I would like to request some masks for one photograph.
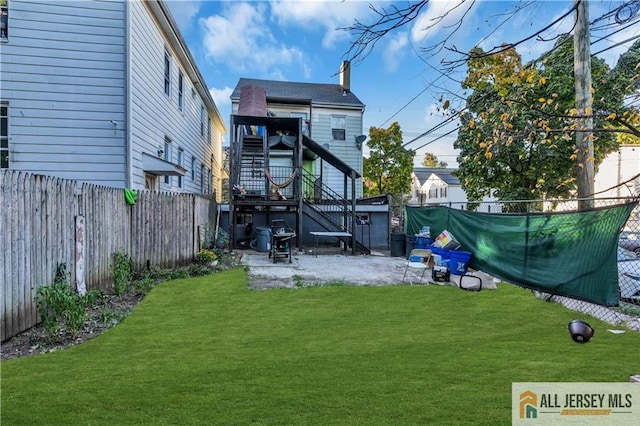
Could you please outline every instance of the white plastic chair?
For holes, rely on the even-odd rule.
[[[427,249],[413,249],[410,253],[408,261],[406,263],[404,274],[402,280],[404,282],[407,275],[409,275],[411,285],[413,284],[412,275],[416,275],[420,273],[419,283],[421,284],[426,272],[429,268],[429,263],[431,256],[431,250]],[[407,274],[410,270],[414,270],[411,274]]]

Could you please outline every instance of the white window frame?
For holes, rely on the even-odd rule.
[[[178,79],[178,109],[183,112],[184,106],[184,75],[181,70],[180,72],[179,70]]]
[[[331,136],[333,141],[346,141],[346,115],[331,115],[331,130],[332,134]],[[336,131],[343,132],[342,137],[336,137]]]
[[[178,165],[183,168],[184,166],[184,151],[182,148],[178,148],[178,158],[177,156]],[[184,179],[182,175],[178,175],[178,186],[181,190],[182,189],[184,185]]]
[[[171,150],[172,140],[167,136],[165,136],[164,145],[164,160],[171,163],[172,155]],[[171,176],[167,175],[165,175],[164,179],[164,183],[168,185],[171,185]]]
[[[9,2],[7,1],[5,5],[0,5],[0,39],[4,40],[8,40],[9,26]]]
[[[308,127],[308,122],[307,113],[305,112],[291,112],[290,115],[291,118],[301,118],[302,120],[302,133],[305,135],[309,136]]]
[[[205,186],[205,168],[204,164],[201,163],[200,166],[200,193],[204,194]]]
[[[201,103],[200,108],[200,132],[201,136],[204,136],[205,134],[205,126],[204,122],[205,110],[204,106]]]
[[[164,53],[164,70],[163,74],[164,82],[164,92],[166,96],[170,97],[171,95],[171,54],[165,48]]]
[[[6,102],[0,102],[0,122],[4,123],[0,127],[0,169],[6,169],[10,168],[9,124],[9,104]]]

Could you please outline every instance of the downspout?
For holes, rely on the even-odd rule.
[[[126,87],[125,92],[125,107],[126,111],[125,136],[125,174],[125,188],[132,188],[132,157],[131,140],[132,136],[131,123],[132,112],[131,79],[132,70],[131,59],[131,14],[129,2],[124,2],[125,14],[125,61],[126,65],[124,78]]]
[[[348,220],[346,208],[346,203],[348,199],[348,177],[352,177],[351,176],[350,174],[349,176],[345,173],[343,177],[343,193],[342,198],[343,196],[344,203],[342,207],[343,212],[342,215],[342,222],[341,222],[347,231],[349,231],[348,226]]]
[[[355,172],[354,170],[351,171],[352,189],[352,201],[351,234],[352,254],[356,254],[356,204],[357,206],[356,199],[356,189],[355,185],[356,181]],[[369,245],[370,247],[370,242]]]
[[[133,185],[132,144],[132,90],[131,85],[132,79],[131,48],[132,44],[131,35],[131,7],[129,2],[124,2],[125,14],[125,39],[124,43],[125,55],[125,74],[124,78],[125,90],[125,134],[124,138],[125,164],[125,188],[132,189]],[[129,256],[133,256],[133,240],[134,232],[133,217],[134,212],[133,208],[129,208],[129,233],[127,253]],[[143,259],[141,259],[136,255],[138,266],[142,263]],[[145,188],[143,176],[143,183],[142,188]]]
[[[230,120],[231,132],[230,136],[229,155],[229,203],[228,221],[229,223],[229,249],[232,254],[236,246],[236,237],[235,232],[236,224],[235,203],[232,189],[235,184],[239,183],[237,179],[236,168],[237,168],[235,158],[236,154],[237,134],[237,130],[235,124],[235,115],[232,114]]]
[[[302,175],[304,171],[303,168],[303,140],[304,136],[302,132],[302,119],[300,119],[298,127],[297,150],[297,158],[294,170],[298,171],[298,172],[295,178],[298,204],[297,209],[297,226],[296,233],[297,233],[296,244],[299,252],[301,249],[301,243],[303,232],[303,179]]]

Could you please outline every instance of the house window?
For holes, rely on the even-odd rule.
[[[331,117],[332,139],[335,140],[346,140],[346,116],[342,116],[332,115]]]
[[[433,199],[438,198],[438,189],[436,188],[434,189],[430,189],[428,193],[428,197],[429,199]]]
[[[359,214],[356,218],[356,224],[359,225],[370,225],[370,221],[369,214]]]
[[[184,150],[180,148],[178,150],[178,155],[177,160],[178,164],[180,167],[184,167]],[[183,176],[179,174],[178,179],[178,187],[182,189],[183,187]]]
[[[180,111],[182,111],[184,102],[183,96],[184,84],[184,76],[182,72],[183,71],[179,71],[178,80],[178,107]]]
[[[152,191],[157,191],[158,188],[156,176],[149,174],[145,173],[144,178],[145,176],[145,190]]]
[[[169,53],[165,50],[164,55],[164,93],[168,96],[170,96],[171,74],[171,57]]]
[[[307,113],[290,113],[290,117],[295,118],[301,118],[302,120],[302,133],[305,135],[309,136],[308,130]]]
[[[8,127],[8,104],[2,102],[0,105],[0,169],[9,169],[9,150]]]
[[[8,0],[0,0],[0,38],[4,39],[8,38]]]
[[[191,179],[194,183],[196,179],[196,157],[194,156],[192,156],[191,163]]]
[[[204,164],[201,164],[200,167],[200,192],[203,193],[204,193],[205,185],[205,168]]]
[[[207,193],[210,194],[211,194],[211,187],[212,173],[210,169],[207,169]]]
[[[164,160],[170,163],[172,158],[171,153],[171,139],[165,136],[164,149]],[[171,182],[171,177],[169,176],[165,176],[164,179],[164,183],[166,184],[170,184]]]
[[[204,131],[205,127],[204,126],[204,122],[205,110],[203,105],[201,105],[200,112],[200,132],[201,136],[204,136]]]
[[[441,187],[440,190],[440,197],[442,198],[446,198],[447,196],[447,187]]]
[[[208,144],[211,143],[211,120],[209,116],[207,119],[207,142]]]
[[[236,215],[236,224],[239,225],[245,225],[252,224],[253,222],[253,215],[249,213],[241,213]]]

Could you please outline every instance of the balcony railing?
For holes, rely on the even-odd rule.
[[[272,199],[293,199],[295,191],[294,183],[296,172],[294,167],[284,166],[272,166],[267,169],[259,167],[249,167],[241,167],[239,176],[238,185],[243,188],[245,197],[268,197]]]

